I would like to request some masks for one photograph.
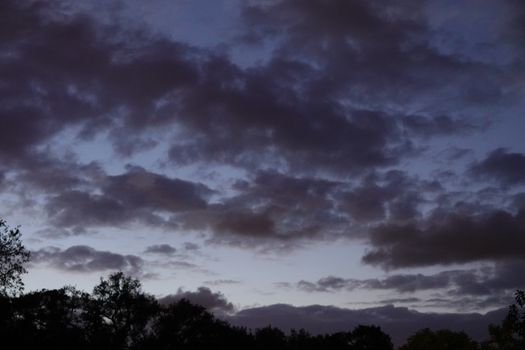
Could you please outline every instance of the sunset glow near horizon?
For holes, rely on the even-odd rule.
[[[512,0],[452,1],[277,0],[273,1],[205,0],[56,1],[3,1],[0,5],[0,122],[0,194],[3,218],[12,226],[21,225],[24,243],[33,256],[24,279],[27,291],[73,285],[89,292],[101,277],[120,270],[141,280],[144,290],[158,297],[192,295],[231,315],[241,310],[277,304],[363,309],[392,305],[424,313],[485,313],[509,305],[517,288],[525,288],[525,2]]]

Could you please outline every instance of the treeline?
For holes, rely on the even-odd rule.
[[[350,332],[319,336],[312,336],[303,330],[293,331],[287,336],[281,330],[269,326],[252,332],[244,328],[235,327],[215,317],[203,307],[183,300],[167,305],[162,305],[153,297],[143,292],[139,281],[119,272],[111,275],[96,286],[91,294],[81,292],[70,286],[56,290],[44,290],[25,294],[15,297],[0,297],[0,338],[19,348],[36,349],[40,348],[59,349],[204,349],[282,349],[393,349],[390,337],[374,326],[360,326]]]
[[[293,330],[286,335],[282,330],[270,326],[252,331],[245,328],[233,326],[217,318],[203,307],[183,300],[167,305],[161,305],[154,297],[143,292],[139,281],[119,272],[101,280],[91,294],[79,291],[70,286],[55,290],[42,290],[16,296],[0,296],[0,339],[6,344],[12,344],[20,349],[113,349],[275,349],[317,349],[392,350],[394,347],[389,336],[378,327],[361,325],[350,331],[323,335],[312,335],[304,330]],[[490,327],[491,339],[481,344],[474,341],[463,332],[422,330],[411,336],[399,350],[466,350],[490,349],[525,350],[525,315],[524,311],[525,297],[524,292],[517,292],[515,305],[511,306],[507,316],[501,325]]]
[[[378,327],[371,325],[360,325],[351,331],[322,335],[312,335],[304,330],[291,330],[287,335],[280,329],[269,326],[252,331],[242,327],[237,327],[217,318],[203,307],[183,300],[163,306],[152,296],[142,291],[141,282],[120,272],[112,274],[95,286],[91,294],[69,287],[53,290],[42,290],[23,294],[23,285],[20,275],[26,272],[24,266],[31,256],[21,243],[19,229],[10,227],[0,218],[0,349],[65,349],[72,350],[169,349],[221,349],[308,350],[312,349],[385,350],[394,350],[391,338]],[[474,341],[465,333],[447,330],[433,331],[425,328],[411,336],[399,350],[525,350],[525,292],[516,291],[516,304],[510,306],[508,313],[500,325],[489,326],[490,340],[480,344]]]

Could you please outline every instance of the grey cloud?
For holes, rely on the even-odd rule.
[[[340,198],[339,205],[343,211],[347,211],[355,221],[363,223],[368,223],[376,221],[380,221],[388,217],[392,220],[404,220],[411,219],[419,215],[418,206],[423,200],[417,191],[418,187],[424,185],[416,179],[408,177],[406,174],[400,171],[390,171],[385,174],[380,176],[375,174],[365,179],[360,185],[355,187],[350,191],[346,191],[339,194]]]
[[[129,167],[127,173],[115,176],[108,176],[103,188],[104,193],[108,196],[118,198],[123,202],[132,207],[149,207],[153,209],[164,210],[173,212],[194,209],[201,209],[206,207],[206,202],[205,197],[213,193],[210,189],[201,184],[178,179],[172,179],[165,176],[156,174],[139,167]]]
[[[176,269],[191,270],[201,270],[201,267],[195,264],[186,261],[178,260],[173,260],[171,261],[162,262],[158,265],[165,267]]]
[[[294,285],[290,283],[278,284],[285,288],[295,287],[306,292],[327,292],[352,291],[357,289],[368,290],[389,290],[401,293],[411,293],[428,290],[440,291],[449,297],[449,302],[454,298],[470,298],[479,304],[480,300],[486,303],[487,297],[493,297],[500,301],[508,298],[514,290],[525,287],[525,275],[524,271],[525,261],[513,261],[509,262],[502,262],[489,266],[484,266],[476,269],[454,270],[449,270],[429,275],[419,274],[394,274],[383,278],[365,279],[355,279],[332,276],[324,277],[315,282],[301,280]],[[463,303],[467,309],[467,303]],[[501,307],[501,303],[496,305]]]
[[[197,244],[190,242],[185,242],[183,245],[184,249],[188,251],[193,251],[201,249],[199,248],[201,247]]]
[[[176,294],[170,294],[159,299],[160,304],[170,304],[178,301],[182,299],[185,299],[195,304],[198,304],[215,313],[222,314],[232,313],[235,309],[233,304],[227,300],[223,294],[219,292],[212,292],[208,287],[199,287],[196,291],[192,292],[179,289]]]
[[[380,326],[385,332],[391,335],[395,344],[401,345],[406,338],[421,328],[461,330],[465,331],[477,340],[485,340],[488,336],[487,328],[490,323],[497,323],[501,321],[506,313],[506,309],[500,309],[483,315],[474,313],[460,314],[453,314],[423,313],[401,307],[386,306],[356,310],[317,305],[298,307],[282,304],[278,304],[264,307],[245,309],[226,319],[234,324],[254,329],[270,325],[286,330],[303,328],[315,334],[328,333],[339,331],[347,331],[360,324],[372,324]]]
[[[359,286],[359,281],[351,279],[345,279],[338,277],[333,276],[330,276],[319,279],[316,283],[302,280],[297,283],[297,287],[302,290],[310,292],[325,292],[339,290],[344,289],[351,290]]]
[[[214,234],[210,241],[252,246],[270,244],[274,244],[286,246],[293,245],[302,239],[314,238],[323,239],[323,235],[342,235],[348,223],[341,216],[334,212],[335,208],[331,197],[333,192],[339,184],[335,182],[315,178],[303,177],[295,177],[279,173],[269,172],[260,172],[248,181],[238,181],[233,188],[237,193],[233,196],[222,200],[222,202],[211,205],[204,211],[197,211],[184,214],[179,217],[185,228],[193,230],[211,230]]]
[[[525,214],[521,211],[514,215],[504,211],[494,211],[474,216],[455,214],[450,214],[443,217],[439,216],[420,223],[421,227],[413,223],[405,225],[387,224],[382,225],[371,232],[370,239],[372,249],[366,253],[362,259],[364,263],[390,268],[425,266],[440,264],[464,263],[468,262],[488,260],[502,261],[510,259],[524,259],[521,247],[525,245],[525,237],[523,233],[525,226]]]
[[[502,101],[513,106],[518,78],[515,62],[480,61],[437,46],[424,3],[414,4],[398,2],[386,5],[373,1],[290,1],[242,5],[245,35],[270,41],[282,34],[268,60],[246,68],[235,63],[234,59],[213,49],[202,50],[141,29],[101,24],[92,13],[71,13],[55,3],[4,1],[1,6],[6,19],[0,25],[3,53],[0,62],[0,112],[5,136],[0,139],[0,157],[4,167],[10,167],[27,190],[37,187],[47,193],[45,210],[53,225],[79,232],[89,226],[124,225],[135,222],[164,227],[212,232],[210,241],[252,247],[271,240],[286,248],[302,240],[364,237],[364,227],[386,219],[397,225],[419,218],[423,186],[393,172],[385,178],[361,182],[362,177],[380,172],[421,151],[420,139],[474,131],[473,125],[466,116],[475,115],[482,100],[484,111],[499,108]],[[76,137],[86,141],[107,134],[118,156],[126,156],[168,141],[170,165],[225,164],[245,169],[247,181],[232,188],[237,194],[208,204],[209,195],[217,194],[205,186],[134,167],[119,175],[107,175],[96,164],[86,165],[60,159],[47,147],[52,138],[79,130]],[[397,231],[387,224],[372,234],[372,249],[365,257],[366,262],[394,267],[386,255],[398,253],[396,244],[382,238],[381,231]],[[433,247],[441,233],[428,237],[420,233],[428,229],[407,225],[399,229]],[[455,263],[473,260],[441,251],[413,259],[428,260],[422,264],[437,264],[440,255]],[[515,30],[498,16],[498,35],[503,40],[516,40]],[[515,166],[503,167],[505,182],[517,182]],[[495,174],[489,161],[478,164],[483,173]],[[500,151],[496,158],[506,158],[518,156]],[[478,249],[483,259],[492,257]]]
[[[186,117],[183,122],[188,129],[196,131],[196,135],[182,143],[174,144],[170,153],[172,160],[177,163],[185,163],[199,161],[226,163],[253,168],[259,168],[259,160],[275,165],[284,164],[296,171],[313,172],[309,164],[316,164],[319,169],[338,172],[345,171],[360,173],[367,168],[394,163],[400,154],[404,154],[409,147],[400,137],[396,124],[384,113],[361,110],[345,112],[345,108],[334,106],[334,101],[311,100],[300,97],[293,91],[288,91],[287,84],[276,86],[276,79],[269,78],[281,73],[274,71],[275,67],[269,66],[256,71],[245,72],[238,77],[230,76],[224,79],[241,79],[242,90],[238,87],[223,87],[218,90],[216,81],[205,81],[204,90],[194,89],[189,92],[182,114]],[[204,106],[200,102],[205,95],[208,103]],[[236,144],[243,144],[242,148],[237,147],[231,141],[236,139]],[[221,65],[213,69],[229,69]]]
[[[205,281],[203,282],[204,284],[213,286],[224,285],[238,284],[242,282],[238,280],[226,279],[217,279],[219,280]]]
[[[74,226],[82,224],[85,226],[98,225],[119,225],[137,217],[130,217],[124,206],[113,198],[109,198],[102,195],[91,194],[79,191],[70,191],[62,193],[57,196],[51,198],[46,205],[46,209],[48,214],[54,223],[60,226]]]
[[[358,91],[364,100],[375,106],[374,100],[381,98],[406,111],[408,106],[414,103],[414,98],[420,101],[428,101],[423,114],[415,120],[407,119],[408,127],[423,134],[465,131],[471,127],[453,107],[461,109],[490,98],[495,103],[504,99],[499,88],[505,79],[498,65],[506,63],[492,62],[494,66],[478,63],[474,52],[472,61],[448,48],[450,42],[439,41],[431,22],[434,16],[440,16],[430,2],[407,3],[400,2],[385,4],[374,1],[276,1],[271,4],[246,6],[244,13],[251,37],[258,37],[261,41],[278,39],[285,42],[280,46],[279,55],[286,57],[298,57],[306,61],[313,61],[323,68],[324,77],[317,79],[318,88],[313,91],[322,96],[347,88],[351,91]],[[506,30],[512,29],[508,17],[500,15],[494,21],[501,25],[501,35],[519,45],[517,40],[511,39]],[[471,39],[466,31],[455,31],[458,40],[467,42]],[[472,26],[486,26],[483,21],[468,22]],[[500,42],[482,43],[491,48]],[[440,28],[439,34],[448,33],[447,28]],[[478,71],[483,71],[487,74],[480,78]],[[509,13],[516,19],[518,11]],[[445,116],[448,112],[456,112],[454,116]],[[447,89],[441,83],[448,80]],[[470,18],[469,14],[462,13],[463,17]],[[468,77],[469,81],[462,81],[462,77]]]
[[[234,194],[210,205],[204,210],[198,210],[184,213],[176,218],[188,230],[212,232],[209,242],[255,247],[280,247],[284,249],[300,245],[302,241],[341,238],[355,239],[364,237],[368,227],[387,218],[390,222],[405,223],[421,217],[420,208],[428,200],[424,197],[428,193],[436,195],[444,191],[438,183],[430,183],[398,170],[391,170],[383,173],[375,172],[358,179],[351,184],[343,181],[329,180],[312,176],[293,176],[289,174],[266,171],[255,173],[253,177],[235,182],[232,188]]]
[[[403,124],[406,129],[418,136],[427,137],[431,136],[448,135],[459,133],[459,134],[471,132],[477,128],[481,128],[481,126],[474,125],[470,122],[461,119],[457,120],[448,116],[443,115],[439,115],[431,119],[428,119],[423,116],[417,116],[414,115],[410,116],[403,117]]]
[[[171,213],[206,208],[206,198],[212,191],[202,184],[171,178],[150,172],[138,167],[131,167],[123,175],[110,176],[99,174],[99,193],[93,193],[76,190],[66,190],[59,194],[49,198],[45,208],[51,220],[57,225],[64,227],[69,227],[81,225],[89,226],[106,225],[123,225],[135,222],[140,222],[153,225],[161,226],[166,222],[156,214],[160,212],[166,212]]]
[[[421,301],[421,299],[419,298],[414,297],[411,297],[407,298],[400,298],[384,299],[379,301],[380,304],[389,304],[408,303],[416,303]]]
[[[358,1],[305,1],[278,2],[266,7],[244,7],[243,13],[251,28],[279,27],[288,29],[287,47],[301,49],[298,57],[276,49],[276,55],[265,64],[247,69],[235,65],[228,57],[197,49],[142,31],[103,25],[87,15],[53,16],[54,6],[47,4],[22,5],[10,0],[4,8],[14,20],[5,24],[4,32],[12,59],[2,62],[7,86],[5,118],[8,138],[1,149],[12,154],[24,154],[67,126],[84,126],[80,136],[87,138],[108,129],[116,150],[125,154],[133,153],[133,148],[151,147],[155,142],[149,133],[161,132],[167,126],[174,126],[184,131],[172,146],[171,159],[177,163],[209,161],[257,167],[260,163],[286,166],[293,170],[361,173],[374,168],[392,164],[414,149],[411,140],[403,134],[401,125],[406,124],[412,129],[423,129],[425,134],[457,131],[456,116],[435,115],[415,119],[412,113],[405,123],[384,108],[363,103],[358,108],[338,99],[347,95],[349,86],[355,86],[359,95],[367,96],[369,90],[374,101],[387,93],[381,85],[403,97],[425,89],[435,91],[436,82],[464,71],[470,79],[452,79],[457,84],[466,80],[477,86],[493,86],[504,82],[490,66],[476,67],[436,52],[420,38],[428,34],[419,6],[395,4],[384,8],[374,3]],[[431,71],[428,79],[416,79],[418,72],[425,76]],[[483,77],[492,80],[485,84],[477,82]],[[457,91],[470,90],[458,85]],[[393,90],[392,81],[400,81]],[[46,100],[47,110],[40,102]]]
[[[402,293],[433,289],[448,288],[457,280],[463,277],[463,275],[470,275],[473,271],[446,271],[434,275],[412,274],[403,274],[389,276],[382,279],[347,279],[334,276],[330,276],[319,279],[317,282],[301,281],[297,282],[297,288],[310,292],[332,292],[344,290],[351,291],[355,289],[378,289],[376,290],[390,289]]]
[[[490,153],[484,160],[473,165],[470,169],[470,173],[477,177],[492,179],[497,181],[505,185],[513,185],[525,183],[525,154],[509,152],[507,149],[499,148]]]
[[[1,112],[5,134],[1,141],[0,153],[5,160],[20,162],[23,158],[32,159],[35,147],[69,126],[81,127],[80,137],[89,138],[99,132],[118,126],[124,127],[129,130],[148,125],[157,125],[166,123],[169,113],[155,107],[155,101],[196,79],[195,69],[185,56],[191,50],[186,46],[149,36],[145,32],[125,30],[116,26],[109,27],[96,22],[94,18],[84,14],[75,14],[61,6],[60,2],[47,3],[5,1],[2,5],[6,20],[2,22],[3,50],[5,57],[0,64],[2,75],[2,105]],[[121,141],[130,133],[109,133]]]
[[[78,272],[96,272],[112,270],[123,271],[134,275],[138,275],[142,273],[144,262],[140,257],[133,255],[123,255],[107,251],[101,251],[85,245],[76,245],[63,250],[55,247],[48,247],[32,252],[32,262],[36,264],[46,264],[54,268],[67,271]]]
[[[175,248],[168,244],[158,244],[160,245],[155,245],[149,246],[146,248],[144,252],[147,253],[170,255],[174,254],[177,250]]]

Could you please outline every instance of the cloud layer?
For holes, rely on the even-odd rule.
[[[502,298],[521,281],[514,269],[522,265],[525,242],[525,150],[516,130],[521,130],[523,106],[525,7],[518,1],[450,2],[434,1],[406,2],[297,0],[241,3],[223,21],[232,24],[234,34],[222,37],[215,45],[202,45],[190,35],[182,41],[171,32],[154,30],[133,5],[101,6],[96,12],[75,2],[7,1],[0,5],[0,117],[3,132],[0,141],[0,197],[13,208],[41,222],[40,239],[79,239],[87,234],[115,230],[114,241],[120,241],[123,230],[147,230],[153,234],[188,235],[207,248],[217,245],[273,253],[329,242],[366,245],[361,262],[386,271],[455,265],[454,269],[427,275],[405,272],[361,281],[352,277],[298,278],[301,291],[384,289],[401,294],[440,288],[468,297],[482,294]],[[35,247],[35,263],[61,270],[81,272],[120,269],[136,274],[143,271],[143,258],[77,244],[67,249]],[[180,252],[180,247],[146,241],[140,249],[159,266],[197,267],[191,262],[166,260]],[[196,251],[201,246],[189,241],[184,251]],[[217,297],[210,290],[201,289],[198,295]]]

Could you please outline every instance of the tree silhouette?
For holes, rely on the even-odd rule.
[[[156,300],[142,291],[140,281],[125,275],[121,272],[111,274],[107,279],[101,279],[100,283],[94,287],[92,295],[84,300],[85,310],[84,315],[87,331],[94,346],[99,348],[120,349],[128,348],[145,340],[148,335],[147,325],[152,317],[156,314],[159,307]]]
[[[371,326],[359,325],[350,333],[350,342],[352,350],[393,350],[393,345],[390,336],[383,332],[380,327],[375,326]]]
[[[23,246],[20,239],[21,235],[19,228],[10,228],[4,220],[0,219],[0,295],[6,296],[7,295],[20,293],[23,289],[23,283],[20,275],[27,272],[23,265],[29,261],[30,253]]]
[[[10,229],[4,221],[0,220],[0,319],[0,339],[6,344],[17,344],[17,348],[24,349],[44,348],[85,350],[126,349],[140,350],[145,349],[173,350],[225,348],[288,350],[325,350],[393,350],[391,338],[378,327],[371,325],[359,325],[351,331],[311,336],[304,328],[298,331],[292,329],[288,335],[280,329],[270,326],[258,329],[252,332],[217,318],[203,306],[193,304],[185,299],[166,305],[160,305],[154,297],[143,292],[140,281],[121,272],[117,272],[101,279],[90,294],[69,287],[53,290],[43,290],[22,294],[21,274],[25,272],[24,264],[30,256],[21,243],[19,229]],[[507,315],[500,325],[489,325],[491,339],[480,345],[463,332],[423,329],[410,336],[400,350],[525,350],[525,292],[518,290],[515,294],[516,303],[510,306]]]
[[[83,325],[78,311],[82,308],[82,302],[81,293],[72,287],[65,287],[57,290],[44,290],[32,292],[21,296],[13,300],[13,317],[8,327],[9,332],[2,339],[13,339],[20,348],[29,348],[75,349],[80,350],[88,347],[84,335]]]
[[[485,349],[517,350],[521,350],[525,349],[525,291],[517,290],[515,294],[515,304],[511,305],[505,318],[500,325],[489,325],[489,332],[492,339],[485,345]]]
[[[255,335],[256,349],[286,349],[286,336],[283,331],[277,328],[273,327],[269,325],[269,326],[262,328],[256,330]]]
[[[433,331],[427,328],[419,331],[407,339],[407,343],[398,349],[401,350],[478,350],[478,343],[474,341],[464,332],[457,332],[449,330],[443,330]]]
[[[230,326],[226,321],[219,320],[202,306],[193,304],[185,299],[183,299],[175,303],[162,307],[159,316],[155,320],[153,326],[153,338],[150,342],[148,348],[168,350],[168,349],[233,348],[253,348],[250,337],[244,329]]]

